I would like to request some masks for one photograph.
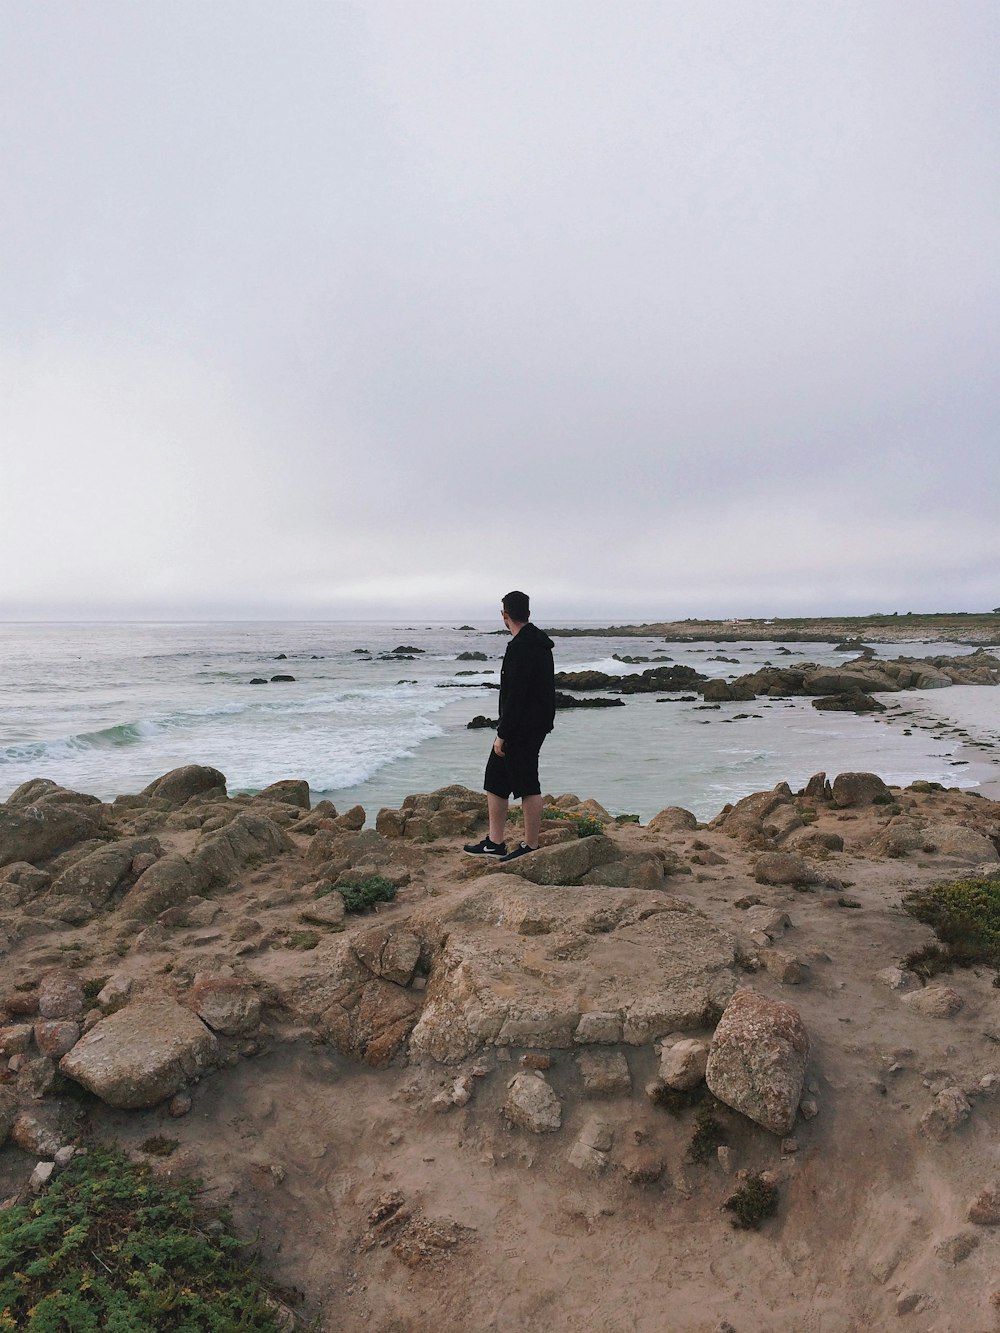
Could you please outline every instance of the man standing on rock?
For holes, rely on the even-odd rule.
[[[502,599],[502,618],[511,635],[501,669],[497,735],[487,764],[484,781],[489,815],[489,835],[478,843],[465,845],[464,852],[508,862],[538,849],[542,808],[538,768],[539,751],[546,735],[553,729],[555,704],[553,641],[530,621],[529,598],[524,592],[512,591]],[[504,837],[510,795],[521,798],[525,839],[508,854]]]

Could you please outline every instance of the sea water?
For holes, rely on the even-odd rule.
[[[335,623],[252,623],[212,624],[0,624],[0,801],[28,778],[43,777],[105,799],[139,790],[159,775],[184,763],[210,764],[226,774],[230,791],[255,791],[280,778],[305,778],[316,800],[325,796],[342,808],[361,802],[372,820],[381,806],[398,806],[405,795],[457,782],[479,789],[493,732],[467,729],[474,715],[496,716],[500,661],[508,639],[499,624]],[[596,798],[614,813],[636,813],[644,820],[666,805],[681,805],[708,819],[727,803],[783,780],[798,788],[815,772],[876,771],[890,784],[921,778],[967,788],[1000,778],[1000,692],[985,686],[883,695],[889,711],[874,717],[816,711],[808,699],[754,701],[711,708],[675,693],[627,696],[621,708],[561,710],[540,757],[544,790]],[[774,643],[675,644],[652,638],[556,637],[556,669],[628,673],[667,659],[713,677],[732,678],[765,665],[839,664],[852,655],[821,644],[794,645],[790,654]],[[964,654],[957,644],[875,645],[881,657]],[[614,654],[650,657],[649,664],[623,665]],[[485,660],[459,660],[462,653],[485,654]]]

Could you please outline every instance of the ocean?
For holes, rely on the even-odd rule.
[[[231,792],[257,790],[280,778],[306,778],[315,799],[330,798],[341,809],[361,803],[372,823],[381,806],[398,806],[406,795],[458,782],[479,790],[493,732],[466,727],[474,715],[496,716],[496,685],[507,636],[498,621],[468,626],[416,623],[0,624],[0,801],[28,778],[43,777],[105,799],[137,791],[171,768],[193,762],[215,766],[226,775]],[[754,701],[707,709],[674,695],[627,696],[623,708],[560,711],[540,757],[544,791],[596,798],[613,813],[637,813],[644,822],[665,805],[682,805],[707,820],[727,803],[785,780],[797,789],[816,771],[875,770],[890,784],[925,779],[968,788],[1000,780],[1000,693],[993,687],[958,687],[881,696],[890,711],[877,716],[819,712],[806,699]],[[667,659],[725,679],[773,664],[840,663],[852,656],[823,644],[790,645],[791,657],[767,643],[677,645],[653,638],[559,637],[555,649],[557,670],[594,669],[618,673],[644,669],[615,661],[614,654]],[[874,645],[880,657],[967,653],[959,644]]]

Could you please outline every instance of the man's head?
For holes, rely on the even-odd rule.
[[[518,626],[525,624],[530,619],[529,596],[522,591],[511,591],[502,598],[502,608],[505,619]]]

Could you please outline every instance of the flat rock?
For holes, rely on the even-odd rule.
[[[201,975],[195,978],[190,997],[191,1007],[201,1020],[214,1031],[229,1035],[237,1035],[254,1031],[259,1025],[261,1013],[261,1002],[259,994],[251,982],[231,976]]]
[[[801,1096],[810,1042],[800,1014],[791,1005],[769,999],[750,990],[741,990],[729,1001],[712,1039],[706,1071],[707,1086],[718,1099],[774,1133],[785,1136],[792,1130]]]
[[[792,852],[766,852],[757,857],[754,867],[754,878],[759,883],[771,885],[803,885],[815,882],[818,877],[816,871],[803,859]]]
[[[642,1045],[668,1033],[702,1027],[706,1008],[725,1002],[735,989],[735,939],[697,910],[663,892],[587,887],[565,892],[547,890],[497,874],[478,881],[437,914],[424,917],[424,933],[446,939],[433,958],[424,1008],[411,1037],[411,1051],[447,1062],[459,1061],[485,1045],[564,1048],[590,1040]]]
[[[582,1050],[576,1057],[585,1096],[591,1097],[624,1094],[631,1091],[631,1076],[626,1058],[622,1052],[599,1048]]]
[[[189,1080],[202,1074],[217,1055],[217,1041],[207,1027],[189,1010],[168,996],[148,995],[98,1022],[59,1063],[60,1070],[112,1106],[128,1109],[153,1106],[173,1095]]]

